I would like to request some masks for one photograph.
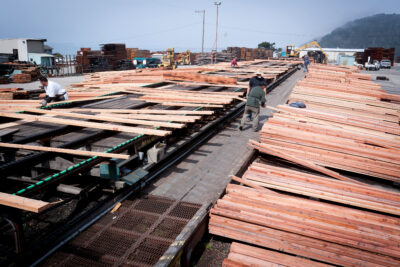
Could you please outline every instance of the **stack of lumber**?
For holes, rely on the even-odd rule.
[[[286,168],[274,166],[262,163],[254,162],[249,167],[243,177],[243,179],[250,181],[255,184],[264,187],[316,198],[335,202],[386,213],[396,215],[400,215],[400,194],[377,188],[363,184],[357,184],[351,181],[342,181]]]
[[[22,74],[15,74],[12,76],[13,82],[14,83],[27,83],[32,81],[31,76],[30,74],[20,73]]]
[[[205,65],[213,63],[224,62],[228,62],[232,61],[234,57],[232,53],[226,52],[220,52],[216,54],[212,53],[202,53],[197,56],[194,62],[194,64],[199,65]]]
[[[113,43],[109,44],[105,44],[101,45],[101,49],[104,56],[106,56],[108,60],[108,64],[113,67],[117,65],[118,61],[122,60],[127,59],[127,54],[125,44],[116,44]]]
[[[21,88],[1,88],[0,91],[0,99],[6,100],[19,99],[26,99],[30,96],[29,95],[28,91],[24,90]]]
[[[0,84],[6,84],[10,83],[9,77],[7,76],[0,76]]]
[[[226,194],[210,211],[209,231],[213,234],[271,249],[293,254],[327,263],[343,266],[400,266],[400,238],[398,234],[400,227],[400,218],[361,210],[278,193],[262,188],[255,189],[239,185],[230,184],[226,189]],[[275,263],[285,264],[293,257],[283,253],[275,259]],[[253,249],[247,249],[241,253],[256,256],[251,253]],[[235,258],[236,262],[241,258]]]
[[[237,79],[228,77],[199,74],[192,73],[188,72],[168,72],[163,74],[163,79],[168,80],[191,81],[202,82],[214,84],[237,84]]]
[[[23,69],[22,68],[22,73],[25,74],[29,74],[32,82],[38,80],[41,75],[39,67],[31,66]]]
[[[306,104],[306,109],[295,108],[284,105],[278,106],[277,113],[264,125],[260,134],[260,143],[251,142],[251,146],[267,154],[277,150],[290,157],[305,160],[320,166],[333,168],[393,181],[400,182],[400,105],[381,100],[381,90],[373,87],[363,89],[348,87],[339,93],[333,91],[334,83],[326,84],[311,81],[307,78],[296,86],[289,98],[290,102],[300,101]],[[335,67],[330,67],[329,71]],[[337,69],[338,74],[341,69]]]
[[[380,61],[383,59],[389,59],[393,65],[395,58],[395,48],[392,48],[386,49],[382,47],[370,47],[366,49],[365,50],[361,56],[361,61],[363,64],[368,61],[368,57],[369,58],[372,60],[376,60]]]
[[[245,267],[249,266],[253,267],[257,266],[261,267],[268,266],[273,266],[280,267],[278,266],[299,267],[315,267],[332,266],[314,261],[313,261],[298,257],[292,256],[282,253],[270,250],[247,245],[235,242],[233,242],[230,248],[229,256],[223,261],[222,266],[225,267]]]
[[[149,50],[141,50],[137,48],[126,48],[127,58],[127,59],[132,60],[135,58],[150,58],[151,56],[151,54]]]
[[[247,79],[251,78],[258,69],[263,72],[266,77],[273,79],[285,73],[290,69],[294,67],[299,62],[287,62],[263,60],[248,62],[241,62],[240,68],[231,68],[229,63],[221,63],[199,67],[188,68],[172,70],[152,69],[140,69],[115,72],[100,72],[85,76],[85,81],[78,84],[73,84],[72,88],[84,87],[87,88],[106,88],[106,85],[122,85],[128,88],[132,86],[140,86],[151,83],[164,82],[171,82],[173,81],[182,83],[187,82],[196,83],[196,85],[209,84],[226,86],[231,85],[233,87],[247,87],[247,81],[245,86],[238,84],[238,79],[242,78]]]
[[[265,266],[279,264],[286,266],[318,266],[316,262],[295,263],[298,258],[293,258],[293,254],[323,263],[344,266],[398,266],[400,262],[400,193],[387,185],[378,185],[383,180],[400,182],[400,107],[395,100],[390,102],[382,100],[390,97],[377,84],[373,84],[369,77],[360,73],[352,67],[314,65],[311,74],[297,84],[288,102],[300,101],[306,103],[307,108],[301,109],[283,105],[273,108],[276,112],[263,126],[259,142],[251,140],[249,145],[259,151],[261,156],[249,166],[241,178],[232,178],[243,185],[229,184],[224,195],[211,210],[209,228],[211,233],[272,250],[234,244],[228,257],[224,262],[225,266]]]

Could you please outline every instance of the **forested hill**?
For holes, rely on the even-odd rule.
[[[330,33],[324,36],[320,40],[320,46],[327,48],[356,48],[379,47],[392,48],[393,46],[396,50],[396,56],[400,56],[400,14],[378,14],[372,16],[359,19],[350,22],[336,29]]]

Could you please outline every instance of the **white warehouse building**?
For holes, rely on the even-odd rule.
[[[44,66],[52,66],[54,62],[54,56],[50,54],[45,53],[45,45],[46,39],[19,38],[15,38],[13,39],[0,39],[0,54],[5,55],[13,55],[20,61],[29,61],[29,62]]]
[[[360,52],[364,52],[364,49],[358,49],[340,48],[322,48],[326,54],[328,63],[336,63],[340,60],[340,56],[354,56],[355,53]],[[307,48],[299,52],[301,53],[298,56],[302,57],[307,54],[308,51],[320,51],[320,49],[318,48]]]

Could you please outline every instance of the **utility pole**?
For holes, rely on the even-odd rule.
[[[203,55],[204,51],[204,38],[205,22],[205,10],[197,10],[194,12],[198,13],[202,13],[203,15],[203,22],[202,37],[202,48],[201,52]]]
[[[215,4],[217,8],[216,19],[216,54],[218,50],[218,17],[219,7],[221,4],[221,2],[214,2],[214,6]]]

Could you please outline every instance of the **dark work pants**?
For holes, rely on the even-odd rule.
[[[254,116],[253,121],[253,129],[255,132],[258,128],[259,119],[260,107],[255,107],[247,106],[246,104],[245,109],[243,116],[241,120],[241,122],[240,126],[244,126],[246,119],[248,116],[250,114]]]

